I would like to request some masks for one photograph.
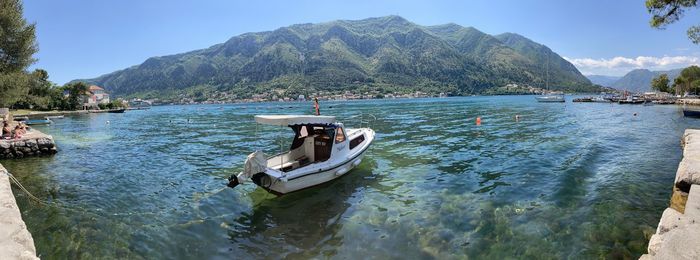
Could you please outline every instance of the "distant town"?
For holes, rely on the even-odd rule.
[[[305,101],[315,98],[319,100],[351,100],[374,99],[403,99],[418,98],[443,97],[454,96],[450,93],[441,92],[439,93],[430,93],[419,91],[404,93],[395,92],[391,93],[382,93],[378,91],[370,91],[359,93],[355,93],[351,91],[345,91],[341,93],[326,91],[321,91],[308,95],[298,95],[293,97],[280,93],[273,92],[269,93],[255,94],[248,98],[238,98],[237,95],[225,92],[217,92],[197,98],[181,94],[174,98],[167,99],[155,98],[151,99],[133,98],[127,100],[130,106],[138,105],[146,103],[152,105],[211,104],[244,103],[265,102],[282,102]],[[490,95],[506,95],[510,94],[525,95],[532,95],[545,93],[545,89],[526,85],[508,84],[502,87],[496,88],[485,94]]]

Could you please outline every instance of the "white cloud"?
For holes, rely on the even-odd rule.
[[[639,56],[635,58],[617,57],[609,59],[574,58],[563,57],[577,67],[583,74],[589,75],[593,74],[621,76],[634,69],[665,70],[680,68],[692,65],[696,65],[700,64],[700,57],[692,56],[665,56],[661,57]]]

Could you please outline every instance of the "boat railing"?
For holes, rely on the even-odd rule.
[[[354,119],[359,118],[359,121],[355,121],[359,123],[359,128],[369,128],[371,124],[373,124],[377,119],[375,115],[362,113],[361,114],[350,117],[349,119]]]

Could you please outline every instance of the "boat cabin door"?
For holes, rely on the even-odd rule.
[[[314,159],[316,162],[320,162],[328,160],[330,158],[332,149],[333,141],[332,137],[334,137],[335,133],[335,128],[329,127],[324,127],[314,126]]]

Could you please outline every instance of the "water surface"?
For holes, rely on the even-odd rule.
[[[291,130],[280,127],[256,127],[251,117],[256,114],[311,114],[311,104],[285,103],[154,107],[145,111],[129,111],[123,114],[96,114],[58,119],[54,125],[36,128],[55,137],[60,152],[52,157],[0,161],[37,196],[53,203],[50,207],[32,203],[18,190],[13,190],[42,259],[110,258],[204,259],[297,258],[467,258],[633,258],[645,253],[647,242],[669,200],[676,167],[681,158],[680,138],[685,128],[700,126],[700,121],[683,118],[677,106],[642,106],[592,103],[537,104],[532,96],[322,102],[322,113],[335,115],[348,126],[359,126],[359,114],[372,114],[378,119],[370,124],[378,135],[362,164],[341,179],[312,189],[276,198],[251,183],[232,189],[225,187],[226,177],[240,171],[246,155],[258,147],[271,154],[290,144]],[[475,117],[482,117],[482,126],[475,126]]]

